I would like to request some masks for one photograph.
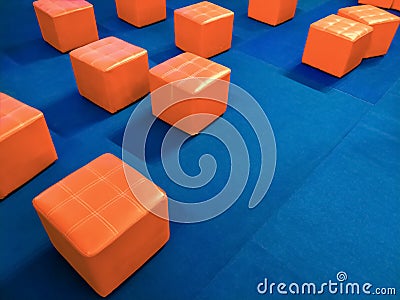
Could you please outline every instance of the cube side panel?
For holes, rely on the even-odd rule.
[[[107,110],[110,110],[110,106],[107,95],[108,95],[107,88],[104,80],[104,76],[103,72],[83,62],[75,57],[71,55],[70,57],[74,75],[78,89],[79,93],[84,97],[91,101],[97,105]]]
[[[147,53],[135,59],[118,66],[111,70],[103,74],[105,83],[107,87],[107,101],[109,104],[109,111],[113,113],[135,102],[145,95],[149,92],[149,72],[148,55]]]
[[[393,2],[391,6],[391,8],[396,10],[400,11],[400,0],[393,0]]]
[[[341,77],[349,71],[349,66],[356,67],[361,61],[362,57],[352,57],[353,43],[350,41],[329,33],[310,27],[306,43],[303,54],[302,61],[304,63],[328,73],[337,77]],[[351,58],[352,62],[348,62]]]
[[[289,1],[285,1],[281,2],[280,10],[279,15],[277,22],[278,22],[277,25],[287,21],[293,18],[295,15],[296,10],[297,6],[297,0],[287,0]]]
[[[202,91],[196,94],[191,94],[181,87],[173,86],[166,88],[160,93],[155,92],[152,96],[152,110],[154,115],[165,122],[189,134],[193,135],[198,133],[213,122],[226,111],[228,99],[230,74],[227,74],[217,81],[213,83]],[[190,85],[190,81],[186,82]]]
[[[0,163],[1,167],[0,176],[0,200],[10,193],[30,180],[46,168],[58,158],[46,123],[43,116],[17,132],[0,143]]]
[[[155,0],[151,1],[138,1],[137,12],[136,11],[137,17],[137,24],[134,24],[135,26],[140,27],[146,26],[166,19],[166,0]]]
[[[53,18],[35,6],[34,7],[34,8],[43,39],[49,44],[55,48],[60,51],[62,51],[62,47],[60,43],[58,35],[55,24]]]
[[[154,215],[149,213],[143,218],[129,229],[110,245],[97,255],[92,257],[88,257],[81,254],[45,217],[38,212],[41,221],[53,245],[58,251],[92,288],[100,295],[104,297],[108,295],[137,270],[159,250],[169,240],[169,221],[160,218]],[[160,205],[166,206],[168,201],[164,200]]]
[[[132,25],[137,26],[139,25],[139,21],[137,11],[138,1],[136,0],[115,0],[116,4],[117,14],[119,18]]]
[[[202,29],[202,25],[198,24],[183,16],[179,14],[175,13],[174,16],[174,22],[175,42],[176,46],[184,51],[190,52],[195,54],[200,55],[201,49]]]
[[[67,52],[74,49],[85,45],[95,41],[99,39],[94,11],[93,7],[89,7],[82,10],[76,11],[63,15],[58,16],[54,20],[56,30],[60,44],[61,52]]]
[[[233,27],[234,17],[232,14],[231,16],[222,18],[206,24],[202,26],[201,31],[202,29],[201,49],[200,56],[207,58],[221,53],[230,49],[232,42]]]
[[[399,25],[399,22],[390,22],[392,23],[377,24],[372,26],[374,29],[371,34],[371,38],[370,43],[367,48],[365,56],[366,58],[378,56],[386,54],[390,47]]]
[[[358,4],[367,4],[384,8],[390,8],[392,4],[393,0],[358,0]]]
[[[276,25],[278,21],[280,7],[279,2],[273,1],[253,0],[249,0],[248,13],[248,17],[252,18],[258,21],[272,25]]]

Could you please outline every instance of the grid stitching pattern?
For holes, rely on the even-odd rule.
[[[229,10],[212,3],[205,1],[198,3],[188,6],[176,10],[176,13],[181,15],[194,21],[201,24],[209,23],[221,18],[227,17],[233,15],[233,12]]]
[[[163,79],[167,78],[171,74],[176,72],[184,74],[186,78],[196,78],[199,73],[203,71],[210,71],[210,67],[214,65],[214,63],[212,62],[205,66],[200,65],[195,62],[201,58],[199,57],[195,57],[195,58],[188,60],[180,65],[180,66],[176,67],[169,62],[164,63],[171,68],[171,69],[162,75],[161,78]],[[193,73],[188,73],[187,71],[181,70],[185,67],[189,65],[193,65],[197,67],[197,71],[191,72]],[[215,77],[218,73],[219,72],[213,72]]]
[[[400,18],[382,9],[375,7],[371,5],[362,5],[360,6],[356,6],[344,8],[340,10],[340,12],[365,24],[370,25],[378,24],[382,23],[391,22],[399,22]]]
[[[192,78],[201,78],[204,76],[198,76],[201,72],[205,71],[209,72],[208,78],[220,78],[230,71],[229,69],[212,61],[190,53],[184,53],[179,55],[164,62],[152,69],[152,73],[154,73],[159,77],[169,82],[171,82],[177,78],[181,79]],[[191,72],[182,69],[190,65],[195,67],[191,69]],[[165,68],[167,71],[165,72]]]
[[[86,208],[90,213],[91,218],[92,217],[97,217],[99,221],[100,221],[104,224],[107,229],[109,229],[114,236],[118,233],[117,229],[100,214],[96,211],[98,210],[93,210],[89,204],[88,204],[82,199],[77,195],[72,192],[67,186],[62,183],[58,183],[60,187],[71,195],[70,197],[75,200],[82,206]],[[84,224],[86,222],[80,222],[80,225]],[[66,236],[68,232],[72,232],[72,230],[68,230],[66,234]],[[75,229],[80,226],[74,226],[72,226],[76,228]],[[84,221],[86,221],[90,218],[88,218]]]
[[[311,25],[313,27],[342,37],[349,40],[354,41],[371,32],[373,29],[369,26],[356,21],[345,18],[335,15],[330,15],[316,22]]]
[[[51,16],[54,17],[64,14],[73,12],[79,10],[88,8],[93,6],[90,3],[83,0],[39,0],[41,1],[36,1],[34,2],[34,6],[45,12]]]
[[[18,130],[28,125],[43,116],[43,115],[40,111],[21,102],[3,93],[0,93],[0,141],[6,137],[11,135]]]
[[[108,37],[82,47],[71,52],[71,56],[83,62],[103,71],[107,71],[116,67],[128,61],[133,60],[143,55],[148,54],[146,50],[114,37]]]
[[[101,180],[101,178],[96,178],[95,180],[88,184],[78,191],[72,194],[74,194],[78,197],[85,192],[97,185]],[[52,208],[47,214],[49,218],[56,210],[60,209],[70,201],[74,200],[73,195],[70,195],[70,197],[68,197],[61,202],[57,205]],[[123,167],[118,165],[113,168],[103,175],[103,177],[107,177],[112,175],[119,171],[119,170]],[[57,185],[61,185],[62,183],[61,181],[56,184]],[[81,168],[83,169],[88,167],[86,166],[85,166]]]
[[[174,82],[175,86],[180,88],[191,94],[195,94],[204,89],[218,79],[222,79],[225,76],[230,73],[230,69],[205,58],[186,52],[170,59],[151,69],[150,73],[160,78],[168,83]],[[185,79],[191,79],[188,81]]]
[[[133,169],[114,156],[107,154],[98,158],[67,177],[45,192],[44,196],[38,196],[34,202],[36,207],[78,250],[87,255],[92,255],[108,244],[145,215],[146,211],[139,203],[133,191],[136,187],[140,187],[147,179],[136,172],[134,183],[128,184],[124,171],[124,167]],[[52,197],[59,198],[53,205],[46,202]],[[86,237],[92,232],[98,234],[88,241]],[[96,200],[96,195],[100,196],[100,200]],[[81,177],[83,182],[79,181]]]

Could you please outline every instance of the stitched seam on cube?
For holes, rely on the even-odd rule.
[[[130,189],[132,192],[133,193],[132,189],[138,185],[146,181],[146,179],[144,178],[140,178],[134,183],[133,183],[130,187],[128,182],[127,185],[128,183],[128,188],[124,191],[123,191],[117,186],[110,181],[105,177],[104,177],[99,173],[95,170],[87,167],[87,169],[100,178],[102,178],[104,182],[108,184],[112,189],[118,193],[126,194],[126,197],[124,197],[136,207],[138,207],[137,203],[134,202],[132,198],[128,195],[127,196],[126,191]]]
[[[193,20],[193,21],[200,16],[204,16],[208,17],[208,18],[200,23],[201,24],[209,23],[216,20],[233,15],[233,12],[225,8],[209,2],[200,2],[180,9],[179,13],[183,16]],[[205,9],[208,11],[202,12],[200,11],[199,13],[193,16],[191,16],[192,14]],[[218,13],[218,15],[213,17],[209,14],[214,12]]]
[[[35,116],[28,119],[22,120],[16,117],[15,114],[18,110],[23,109],[32,108],[24,104],[21,104],[21,105],[5,114],[3,116],[9,118],[17,123],[18,124],[11,129],[13,130],[8,131],[3,134],[0,134],[0,140],[7,138],[22,128],[31,124],[35,121],[43,117],[43,113],[41,111],[40,113],[35,115]]]
[[[145,181],[145,179],[141,178],[130,187],[123,191],[122,190],[120,194],[115,195],[114,197],[104,204],[97,209],[96,210],[97,214],[101,214],[104,211],[110,206],[119,200],[123,198],[127,200],[136,207],[138,207],[138,206],[129,196],[128,191]],[[69,237],[78,227],[87,221],[94,216],[93,214],[87,216],[78,222],[69,229],[65,234],[65,236]]]
[[[95,210],[97,214],[99,214],[111,205],[121,198],[123,198],[125,193],[129,190],[129,186],[123,193],[119,194],[116,195],[107,202],[102,205],[102,206]],[[76,229],[81,225],[91,218],[94,217],[94,214],[90,214],[85,217],[72,226],[65,234],[67,237]]]
[[[356,21],[348,20],[344,18],[337,18],[335,16],[331,17],[327,17],[327,20],[322,19],[321,22],[317,21],[318,25],[313,25],[317,28],[322,29],[328,32],[335,34],[341,35],[349,38],[349,35],[355,35],[359,38],[370,32],[368,25],[365,25]],[[341,30],[333,30],[330,28],[340,25],[345,28]],[[358,27],[358,31],[363,31],[363,34],[358,33],[354,32],[355,27]],[[325,23],[329,23],[325,25],[320,25]]]
[[[102,216],[99,214],[94,210],[82,199],[78,196],[73,194],[73,193],[67,186],[62,183],[60,183],[60,187],[65,191],[70,193],[73,198],[77,201],[90,212],[91,212],[92,216],[96,216],[100,222],[102,222],[105,226],[107,228],[112,232],[114,236],[118,234],[118,230]]]
[[[46,215],[49,217],[54,213],[54,211],[58,209],[66,204],[73,199],[70,195],[69,197],[68,197],[50,210]],[[74,194],[79,195],[80,195],[88,190],[95,185],[100,182],[98,178],[95,179],[95,180],[91,182],[87,185],[82,188],[77,192]],[[116,166],[107,172],[106,172],[104,176],[111,176],[121,168],[121,165],[117,165],[119,166]],[[56,183],[57,186],[61,184],[60,183],[59,181],[58,183]],[[85,168],[86,166],[82,167]]]
[[[70,13],[83,10],[92,7],[92,6],[89,2],[83,3],[86,6],[76,6],[68,5],[68,7],[62,6],[60,5],[60,1],[53,1],[44,3],[40,5],[39,1],[35,1],[38,2],[34,5],[50,16],[55,17],[61,16]],[[67,1],[62,1],[63,4],[71,3]]]
[[[192,75],[196,75],[202,71],[209,71],[214,73],[214,76],[219,74],[218,72],[212,71],[208,69],[210,67],[217,64],[213,63],[215,62],[210,62],[210,64],[205,67],[195,63],[196,60],[201,60],[201,58],[197,57],[194,58],[190,60],[188,60],[177,68],[173,66],[170,62],[165,62],[165,64],[172,68],[172,69],[168,71],[162,75],[161,76],[162,79],[166,78],[169,75],[175,72],[179,72],[182,73],[191,78],[195,77]],[[190,64],[192,64],[201,69],[196,71],[191,74],[185,71],[182,71],[181,68],[186,66]]]
[[[109,58],[112,63],[103,70],[108,71],[131,60],[134,60],[146,54],[148,52],[144,49],[141,49],[132,45],[126,45],[124,42],[124,48],[119,49],[108,54],[103,53],[105,50],[105,48],[119,44],[119,40],[114,42],[109,42],[98,46],[94,45],[87,45],[85,51],[79,55],[75,56],[78,60],[84,61],[85,57],[90,56],[94,54],[99,56],[90,61],[86,61],[84,62],[93,66],[98,62],[105,59],[105,58]],[[125,58],[122,59],[117,57],[118,55]]]
[[[368,23],[370,23],[370,21],[375,21],[374,19],[379,18],[386,17],[378,21],[382,21],[379,23],[385,22],[398,20],[398,17],[380,9],[375,7],[373,8],[363,8],[351,10],[343,10],[351,16],[354,17],[358,18]],[[366,19],[371,19],[373,20],[364,20]]]
[[[118,193],[125,193],[119,187],[115,185],[111,182],[107,180],[107,178],[100,173],[88,166],[86,166],[86,169],[90,171],[91,173],[95,175],[101,180],[108,184],[112,189]]]

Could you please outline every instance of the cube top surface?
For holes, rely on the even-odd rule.
[[[235,14],[229,10],[217,5],[207,1],[203,1],[195,4],[178,9],[176,9],[174,13],[185,17],[197,23],[202,24],[206,24],[225,17],[233,16]]]
[[[154,67],[150,71],[150,73],[160,78],[169,83],[180,80],[191,78],[199,78],[199,84],[204,85],[207,78],[216,79],[220,79],[229,74],[230,74],[231,70],[224,66],[210,60],[188,52],[186,52],[172,58]]]
[[[75,58],[104,72],[109,71],[123,64],[136,59],[139,57],[147,54],[147,50],[131,44],[115,37],[107,37],[74,50],[69,54]]]
[[[358,21],[368,25],[372,25],[391,22],[400,22],[400,18],[399,17],[388,12],[384,10],[371,5],[362,5],[358,6],[355,6],[343,8],[338,11],[346,16],[348,16]]]
[[[166,197],[165,193],[154,184],[128,165],[124,164],[120,159],[110,154],[104,154],[68,176],[42,193],[33,200],[33,204],[36,210],[44,217],[69,241],[72,246],[84,256],[91,257],[99,253],[146,215],[150,213],[140,204],[137,198],[147,197],[146,201],[156,205]],[[129,176],[130,180],[128,184],[125,174]]]
[[[354,42],[355,41],[371,32],[372,32],[373,28],[369,26],[356,21],[332,14],[311,24],[311,27],[335,35]]]
[[[62,15],[72,12],[88,8],[93,7],[93,5],[86,1],[82,0],[40,0],[33,2],[34,7],[39,9],[46,13],[52,17],[56,17]]]
[[[0,93],[0,142],[33,122],[43,116],[42,112],[19,101],[3,93]]]

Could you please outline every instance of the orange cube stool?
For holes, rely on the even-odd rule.
[[[371,40],[364,57],[367,58],[386,54],[390,46],[399,25],[400,18],[382,9],[369,5],[362,5],[358,6],[355,6],[343,8],[338,11],[338,15],[363,23],[372,27],[373,31],[371,34]]]
[[[116,5],[118,17],[127,22],[137,27],[141,27],[155,23],[166,19],[166,0],[149,0],[145,1],[141,0],[116,0]]]
[[[41,0],[33,2],[34,8],[41,31],[44,40],[63,53],[95,41],[99,39],[97,29],[93,5],[83,0]]]
[[[270,25],[275,26],[291,19],[294,17],[297,5],[297,0],[267,0],[269,1],[261,0],[249,0],[248,13],[249,17],[262,22],[266,23]]]
[[[150,212],[142,206],[143,200],[154,209],[162,210],[167,216],[168,210],[168,202],[165,193],[158,187],[135,170],[111,154],[104,154],[68,176],[42,193],[33,200],[33,204],[48,235],[53,245],[60,253],[97,293],[104,297],[108,295],[139,268],[163,246],[169,238],[169,220],[159,217]],[[125,176],[124,169],[129,175],[129,185]]]
[[[358,4],[367,4],[379,7],[386,8],[391,8],[393,0],[358,0]]]
[[[302,58],[302,62],[311,66],[319,69],[337,77],[342,77],[361,63],[370,42],[372,27],[353,20],[334,15],[330,15],[311,24]]]
[[[209,2],[204,1],[199,3],[178,9],[174,11],[175,42],[177,47],[185,51],[191,52],[206,58],[219,54],[231,48],[234,14],[234,12]]]
[[[394,9],[400,11],[400,0],[393,0],[393,2],[391,6],[391,9]]]
[[[170,124],[191,135],[197,134],[214,121],[226,111],[228,98],[230,75],[230,69],[214,62],[191,53],[183,53],[160,64],[154,67],[150,71],[150,83],[152,110],[153,115]]]
[[[76,81],[80,94],[110,112],[113,113],[127,106],[141,98],[149,92],[148,73],[149,68],[148,63],[148,55],[146,50],[114,37],[108,37],[71,51],[70,56],[72,65]]]
[[[0,93],[0,199],[4,198],[10,193],[31,179],[36,175],[42,171],[57,159],[57,155],[52,140],[44,117],[42,112],[19,101],[5,94]]]

